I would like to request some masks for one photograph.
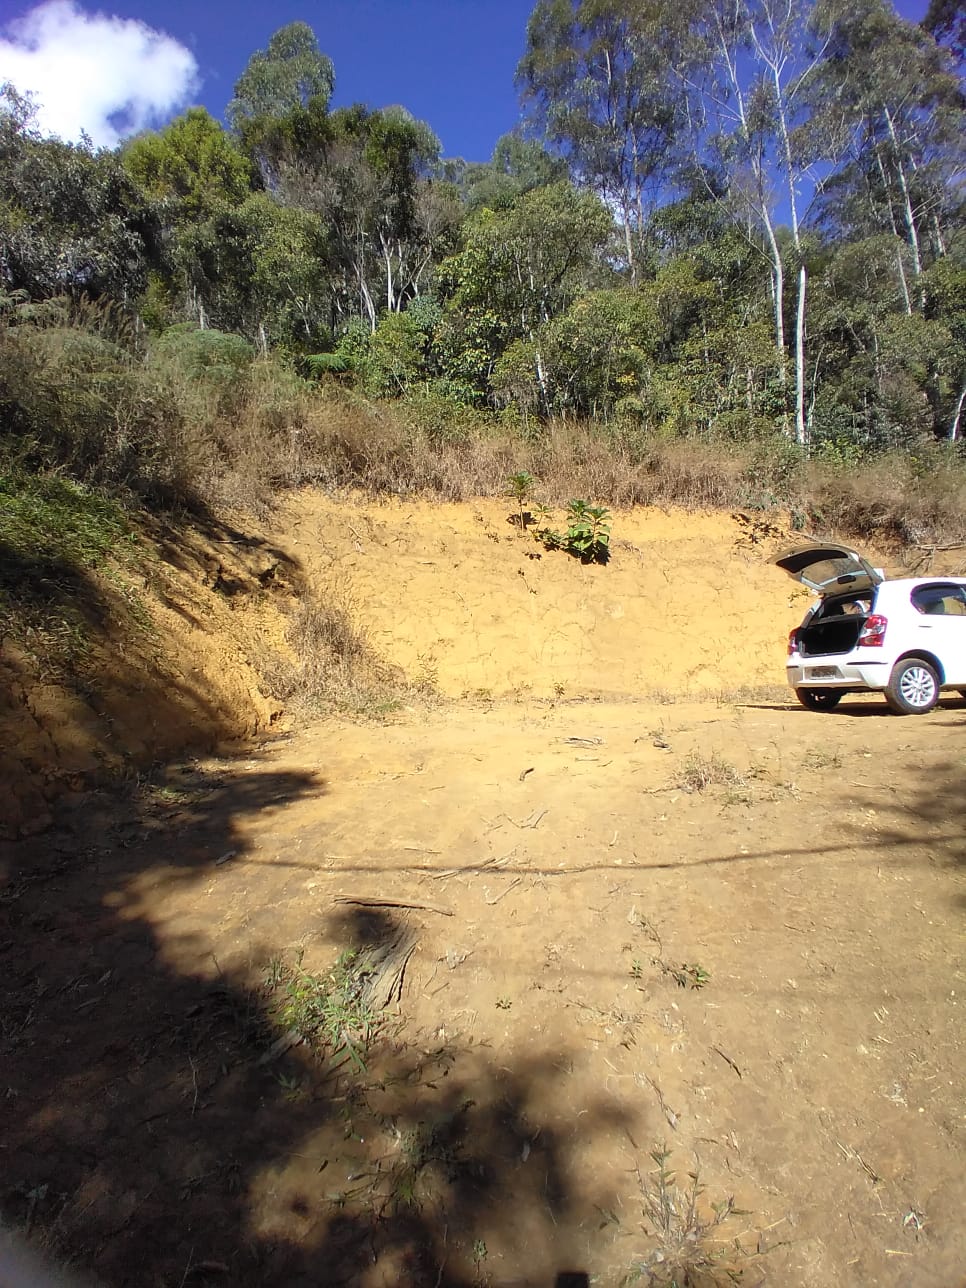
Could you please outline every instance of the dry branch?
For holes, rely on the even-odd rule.
[[[334,898],[335,903],[361,906],[422,910],[433,912],[445,916],[455,916],[454,911],[437,905],[418,902],[411,902],[391,899],[338,896]]]

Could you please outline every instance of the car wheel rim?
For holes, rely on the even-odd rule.
[[[910,706],[917,707],[927,706],[932,701],[935,694],[935,685],[931,673],[923,667],[911,667],[903,674],[899,686],[901,695]]]

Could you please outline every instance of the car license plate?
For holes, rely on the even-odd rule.
[[[811,668],[809,672],[810,678],[818,679],[821,678],[831,678],[837,676],[837,668],[830,666],[819,667]]]

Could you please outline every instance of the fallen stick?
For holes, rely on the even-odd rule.
[[[389,899],[338,896],[332,901],[339,904],[420,910],[424,910],[447,916],[455,916],[452,910],[433,904],[411,902]]]
[[[740,1069],[734,1060],[729,1057],[720,1047],[712,1044],[712,1050],[716,1052],[734,1071],[741,1080],[743,1076]]]
[[[484,889],[484,895],[486,903],[490,905],[495,905],[513,889],[521,883],[522,878],[516,878],[498,895],[491,899]]]

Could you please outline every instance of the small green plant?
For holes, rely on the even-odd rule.
[[[676,969],[672,968],[671,973],[676,982],[682,987],[688,987],[698,990],[703,988],[711,979],[710,973],[698,963],[685,963]]]
[[[641,980],[643,973],[643,967],[641,962],[639,959],[635,959],[632,963],[630,970],[631,977],[636,981]]]
[[[715,1238],[714,1232],[733,1215],[748,1215],[735,1206],[732,1196],[710,1207],[711,1216],[702,1216],[699,1206],[704,1193],[698,1169],[689,1172],[687,1183],[681,1183],[669,1165],[670,1150],[664,1144],[649,1153],[657,1168],[645,1178],[638,1172],[643,1203],[642,1214],[645,1232],[652,1246],[624,1279],[624,1285],[645,1283],[656,1288],[719,1288],[740,1281],[742,1262],[749,1258],[736,1242],[726,1245],[724,1240]]]
[[[357,1071],[365,1072],[365,1058],[377,1028],[377,1019],[367,995],[368,973],[354,950],[346,950],[340,955],[332,969],[325,975],[314,975],[302,969],[302,953],[298,956],[295,966],[288,971],[285,983],[285,998],[280,1010],[280,1019],[283,1026],[298,1033],[306,1042],[322,1044],[330,1049],[333,1059],[345,1055]]]
[[[802,767],[807,770],[818,770],[840,768],[842,764],[842,757],[840,752],[833,748],[818,746],[808,749],[804,754],[802,760]]]
[[[609,511],[605,507],[588,505],[585,500],[575,499],[570,501],[565,513],[566,530],[562,532],[553,526],[553,513],[547,506],[534,506],[534,516],[538,525],[534,531],[534,536],[547,550],[561,549],[585,563],[606,563],[609,556],[609,545],[611,532]]]
[[[528,471],[520,471],[510,476],[507,483],[507,491],[517,503],[519,513],[513,518],[518,521],[521,534],[526,532],[528,516],[526,508],[531,499],[536,480]]]
[[[293,1103],[301,1099],[303,1095],[303,1090],[301,1080],[295,1076],[281,1072],[277,1075],[276,1080],[286,1100]]]
[[[472,1254],[475,1267],[475,1273],[477,1282],[482,1285],[489,1281],[483,1270],[483,1264],[486,1260],[488,1255],[488,1250],[485,1241],[481,1239],[477,1239],[473,1245]]]
[[[568,526],[564,539],[564,548],[583,562],[606,563],[609,553],[610,527],[610,513],[602,506],[589,506],[584,500],[570,500],[566,515]]]

